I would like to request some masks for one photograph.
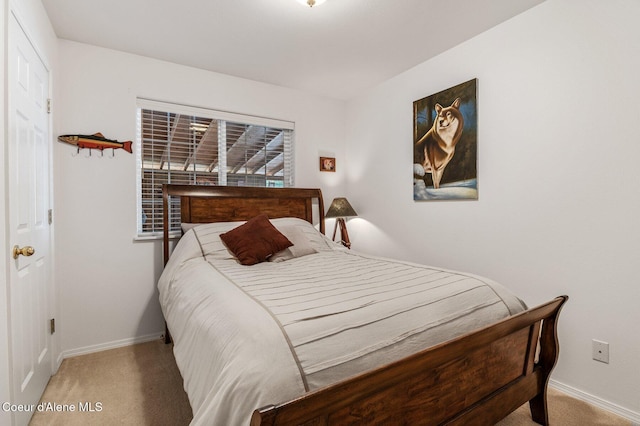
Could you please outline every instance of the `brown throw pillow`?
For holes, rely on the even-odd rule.
[[[252,219],[228,232],[221,234],[220,237],[227,247],[243,265],[252,265],[265,261],[273,254],[292,246],[292,243],[280,232],[273,226],[266,215],[260,215]]]

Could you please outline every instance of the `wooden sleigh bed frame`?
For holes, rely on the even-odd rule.
[[[457,338],[453,339],[360,375],[308,393],[294,400],[256,408],[251,419],[251,426],[278,425],[379,425],[400,424],[423,425],[493,425],[528,401],[533,421],[548,426],[547,384],[558,357],[557,323],[560,310],[569,297],[561,296],[546,303]],[[244,221],[264,212],[271,218],[297,217],[313,223],[313,210],[317,208],[320,231],[324,234],[324,206],[320,189],[219,187],[213,186],[163,185],[164,222],[164,258],[166,263],[170,253],[169,218],[169,197],[181,197],[181,223],[205,223],[227,221]]]

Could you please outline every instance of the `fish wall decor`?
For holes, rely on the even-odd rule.
[[[132,141],[120,142],[116,140],[105,138],[103,134],[98,132],[92,135],[79,135],[81,134],[73,135],[62,135],[58,137],[59,141],[73,145],[77,147],[78,152],[82,149],[90,149],[89,154],[91,154],[91,150],[95,149],[100,150],[103,154],[105,149],[113,149],[113,153],[115,154],[115,149],[122,149],[127,152],[132,153]]]

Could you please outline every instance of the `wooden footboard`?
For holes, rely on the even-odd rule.
[[[549,424],[546,397],[548,379],[558,357],[557,321],[560,310],[569,297],[561,296],[547,303],[461,337],[425,350],[399,361],[303,396],[290,402],[261,408],[253,412],[251,426],[278,425],[380,425],[399,424],[422,425],[493,425],[529,400],[533,421],[545,425]]]

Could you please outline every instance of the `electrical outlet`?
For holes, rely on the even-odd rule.
[[[592,342],[592,356],[594,360],[602,362],[608,364],[609,362],[609,344],[605,342],[599,341],[594,339]]]

